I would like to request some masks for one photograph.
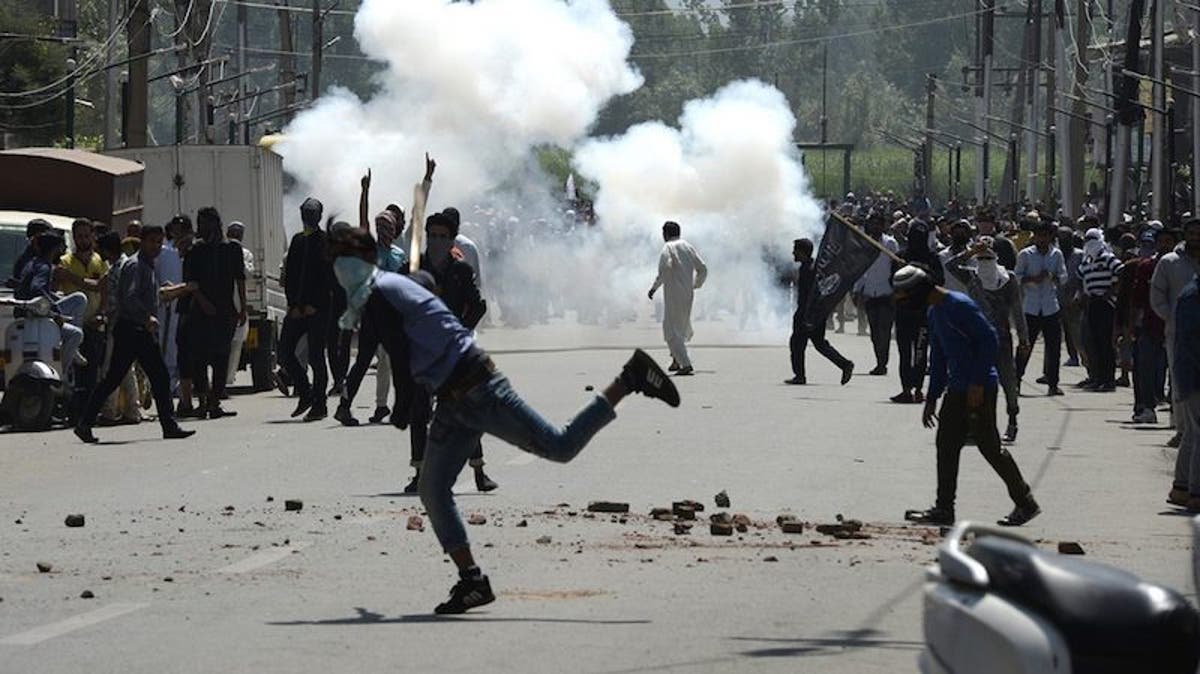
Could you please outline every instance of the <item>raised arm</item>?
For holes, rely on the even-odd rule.
[[[361,178],[360,183],[361,188],[360,192],[359,209],[359,227],[366,231],[370,232],[369,203],[369,194],[371,182],[371,169],[368,168],[367,173]]]

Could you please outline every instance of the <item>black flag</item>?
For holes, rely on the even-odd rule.
[[[866,240],[864,235],[857,234],[836,218],[829,217],[814,266],[815,281],[804,315],[810,325],[821,325],[834,310],[854,284],[865,272],[881,253],[879,249]]]

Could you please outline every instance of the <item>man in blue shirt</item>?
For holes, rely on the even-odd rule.
[[[1186,508],[1193,512],[1200,512],[1200,275],[1185,287],[1176,304],[1174,327],[1173,393],[1175,401],[1174,417],[1179,428],[1181,440],[1175,468],[1174,487],[1167,501],[1174,504],[1186,504]]]
[[[967,296],[935,285],[928,272],[913,264],[898,270],[893,279],[897,303],[914,308],[927,306],[930,337],[930,382],[922,417],[924,427],[933,428],[940,417],[941,425],[937,432],[937,497],[935,505],[927,511],[908,511],[906,518],[923,523],[949,526],[955,522],[954,508],[961,451],[970,434],[983,456],[1004,481],[1016,508],[998,524],[1009,526],[1021,526],[1040,513],[1040,509],[1011,454],[1002,447],[996,421],[998,378],[996,360],[999,341],[994,328],[976,303]],[[945,396],[939,416],[935,405],[944,392]]]
[[[678,392],[665,372],[646,354],[638,349],[617,378],[589,402],[565,428],[553,426],[522,400],[485,352],[477,346],[470,332],[438,297],[410,277],[378,270],[376,244],[369,233],[357,228],[341,233],[334,243],[334,273],[345,290],[350,311],[374,321],[392,360],[393,375],[399,389],[410,381],[431,391],[438,397],[419,483],[419,494],[441,546],[458,567],[460,580],[452,589],[448,600],[434,609],[438,614],[456,614],[495,601],[488,579],[476,564],[451,489],[484,433],[496,436],[542,458],[564,463],[573,459],[602,428],[615,419],[614,406],[633,391],[661,400],[674,407],[680,405]]]
[[[1020,251],[1014,273],[1023,285],[1023,300],[1031,347],[1035,344],[1040,333],[1045,335],[1044,378],[1050,396],[1062,395],[1059,383],[1062,331],[1058,287],[1069,279],[1062,251],[1052,245],[1056,231],[1049,222],[1041,222],[1034,231],[1034,244]],[[1017,364],[1019,377],[1023,378],[1032,348],[1019,356]]]

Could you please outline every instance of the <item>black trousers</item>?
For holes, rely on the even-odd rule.
[[[215,406],[225,393],[227,385],[226,375],[231,351],[233,334],[235,327],[232,320],[198,316],[190,319],[189,324],[181,324],[180,328],[188,327],[189,331],[191,369],[195,390],[202,395],[209,395],[208,406]],[[211,368],[212,374],[211,387],[208,373]]]
[[[805,353],[808,343],[811,341],[815,349],[840,369],[850,366],[851,362],[839,353],[825,338],[827,317],[816,317],[811,322],[811,326],[807,326],[805,316],[799,310],[794,313],[793,322],[793,329],[789,343],[793,375],[805,377]]]
[[[88,361],[88,366],[82,367],[69,363],[64,366],[74,368],[74,380],[73,387],[68,400],[68,416],[73,421],[79,421],[92,392],[98,384],[99,373],[105,357],[106,345],[106,333],[91,327],[85,327],[83,340],[80,347],[80,352]]]
[[[419,468],[423,459],[428,440],[428,433],[433,414],[433,397],[427,389],[420,385],[412,400],[410,410],[410,453],[412,465]],[[481,440],[477,440],[475,448],[470,458],[471,466],[483,466],[483,456]]]
[[[328,351],[328,361],[332,380],[336,385],[345,381],[350,366],[350,360],[349,343],[343,344],[341,337],[341,330],[338,323],[341,313],[336,315],[331,314],[328,328],[326,334],[326,342],[329,346]]]
[[[326,367],[325,340],[328,328],[328,316],[321,311],[306,317],[288,317],[283,321],[278,349],[278,356],[293,383],[299,396],[305,398],[312,396],[314,407],[324,407],[326,393],[328,386],[328,373]],[[301,337],[307,337],[308,364],[314,373],[311,385],[306,372],[296,355],[296,348]]]
[[[160,423],[165,430],[176,426],[173,409],[169,375],[155,336],[147,331],[145,327],[128,321],[118,321],[112,332],[111,338],[115,340],[110,366],[105,376],[92,392],[79,423],[88,428],[92,427],[103,404],[118,387],[135,361],[140,364],[150,383]]]
[[[1088,297],[1085,318],[1086,341],[1089,357],[1088,366],[1089,378],[1094,382],[1101,384],[1111,384],[1115,382],[1115,373],[1116,363],[1113,336],[1115,309],[1105,297]]]
[[[927,369],[928,345],[928,329],[925,311],[901,311],[896,314],[895,333],[899,356],[900,381],[903,389],[907,391],[921,391]]]
[[[969,433],[975,440],[981,454],[1005,483],[1010,497],[1018,506],[1031,497],[1031,491],[1012,456],[1002,445],[996,423],[997,387],[987,387],[985,391],[984,402],[981,407],[974,410],[967,408],[965,391],[948,391],[941,405],[936,441],[937,453],[937,507],[954,510],[961,453]]]
[[[888,366],[890,349],[892,329],[895,317],[895,307],[890,296],[879,298],[865,298],[865,311],[867,315],[871,340],[873,344],[877,367],[882,367]]]
[[[356,396],[365,375],[377,353],[380,342],[372,321],[364,319],[360,325],[356,357],[345,378],[340,400],[340,404],[344,406],[350,406]],[[340,336],[339,347],[349,353],[351,334],[347,331]]]
[[[1026,319],[1031,347],[1035,345],[1040,334],[1045,334],[1045,352],[1043,373],[1049,386],[1057,386],[1059,382],[1062,335],[1062,325],[1060,321],[1060,312],[1048,315],[1040,316],[1026,314]],[[1022,358],[1018,359],[1018,376],[1023,379],[1032,349]]]

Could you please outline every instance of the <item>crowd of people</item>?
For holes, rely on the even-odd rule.
[[[1035,347],[1042,347],[1041,392],[1063,396],[1062,367],[1086,369],[1078,390],[1102,394],[1132,387],[1131,423],[1157,424],[1160,409],[1169,405],[1179,455],[1168,502],[1200,513],[1200,289],[1200,218],[1185,217],[1179,228],[1144,219],[1106,230],[1092,213],[1071,222],[1030,209],[1015,217],[998,218],[993,210],[948,209],[935,216],[924,199],[900,203],[886,195],[850,196],[830,206],[830,226],[847,226],[876,249],[835,310],[819,309],[826,284],[815,264],[818,248],[810,238],[793,241],[793,265],[783,275],[795,295],[789,385],[807,385],[806,349],[809,343],[838,369],[841,385],[851,382],[856,368],[825,336],[857,317],[860,334],[870,337],[874,361],[867,376],[888,376],[893,339],[899,355],[897,404],[923,404],[922,424],[937,428],[937,495],[933,507],[909,512],[910,519],[929,524],[952,524],[960,452],[974,443],[1006,484],[1015,507],[1000,523],[1021,526],[1042,511],[1005,444],[1017,441],[1023,378]],[[332,417],[343,426],[358,426],[352,406],[371,364],[376,370],[374,409],[368,420],[409,430],[411,477],[404,492],[420,495],[442,546],[458,566],[461,577],[437,612],[458,613],[492,601],[492,588],[473,557],[451,491],[458,474],[469,462],[480,492],[498,488],[485,471],[481,436],[489,433],[549,460],[569,462],[611,420],[616,402],[635,391],[676,406],[680,396],[670,378],[696,372],[687,347],[696,292],[706,281],[708,266],[676,222],[667,222],[650,300],[663,289],[661,321],[672,364],[665,369],[637,350],[614,381],[564,428],[552,426],[521,400],[473,337],[490,312],[482,287],[483,267],[513,249],[479,244],[463,233],[461,213],[452,206],[428,215],[392,204],[371,216],[371,176],[363,176],[357,224],[327,218],[320,200],[309,197],[299,207],[302,229],[290,239],[281,275],[287,305],[278,340],[276,385],[296,402],[291,417],[310,423],[329,417],[328,399],[337,400]],[[246,279],[256,264],[239,221],[225,225],[215,208],[201,208],[194,219],[179,214],[164,226],[132,223],[121,237],[103,224],[80,219],[72,226],[70,253],[63,237],[42,220],[28,223],[29,244],[8,281],[18,299],[46,298],[55,304],[61,325],[63,362],[69,395],[64,417],[83,442],[96,443],[95,426],[139,423],[153,399],[164,439],[188,438],[178,419],[219,419],[237,414],[225,407],[247,335]],[[536,293],[536,302],[501,307],[506,324],[517,326],[544,319],[571,303]],[[427,157],[421,189],[427,199],[437,165]],[[568,211],[584,237],[594,223]],[[1006,420],[1002,435],[995,419],[1001,393]],[[597,315],[579,313],[581,323],[599,319]]]
[[[1169,406],[1174,435],[1167,444],[1180,449],[1168,503],[1200,513],[1200,467],[1197,383],[1200,346],[1194,292],[1200,268],[1200,218],[1185,215],[1177,228],[1152,219],[1125,218],[1119,227],[1104,229],[1093,212],[1072,221],[1028,210],[1015,219],[999,220],[993,210],[981,209],[969,214],[953,207],[935,216],[923,199],[902,205],[882,194],[860,200],[851,194],[830,209],[874,242],[880,252],[833,316],[811,316],[813,294],[818,292],[812,240],[794,241],[796,307],[791,342],[792,385],[807,384],[805,352],[808,341],[841,372],[841,384],[849,383],[855,366],[824,339],[826,329],[844,331],[846,319],[858,317],[860,335],[870,335],[876,360],[868,375],[887,376],[893,330],[899,356],[900,392],[890,399],[897,404],[926,404],[925,419],[930,418],[936,383],[947,366],[943,347],[965,329],[959,320],[939,338],[933,320],[937,312],[919,303],[904,302],[899,277],[911,280],[918,269],[921,282],[974,302],[996,336],[994,364],[996,391],[1003,390],[1007,420],[1003,441],[1017,440],[1022,380],[1040,337],[1044,355],[1041,375],[1035,379],[1049,397],[1065,395],[1059,378],[1063,367],[1083,367],[1086,375],[1074,386],[1080,391],[1104,394],[1131,387],[1133,393],[1132,424],[1157,424],[1159,407]],[[999,444],[989,442],[986,427],[968,434],[1005,480],[1020,510],[1019,486]],[[933,522],[953,521],[952,496],[943,500],[943,443],[944,425],[939,433],[939,503],[924,513]],[[985,409],[993,406],[990,399],[979,402]],[[956,458],[947,462],[957,474]],[[1062,362],[1064,341],[1068,358]]]

